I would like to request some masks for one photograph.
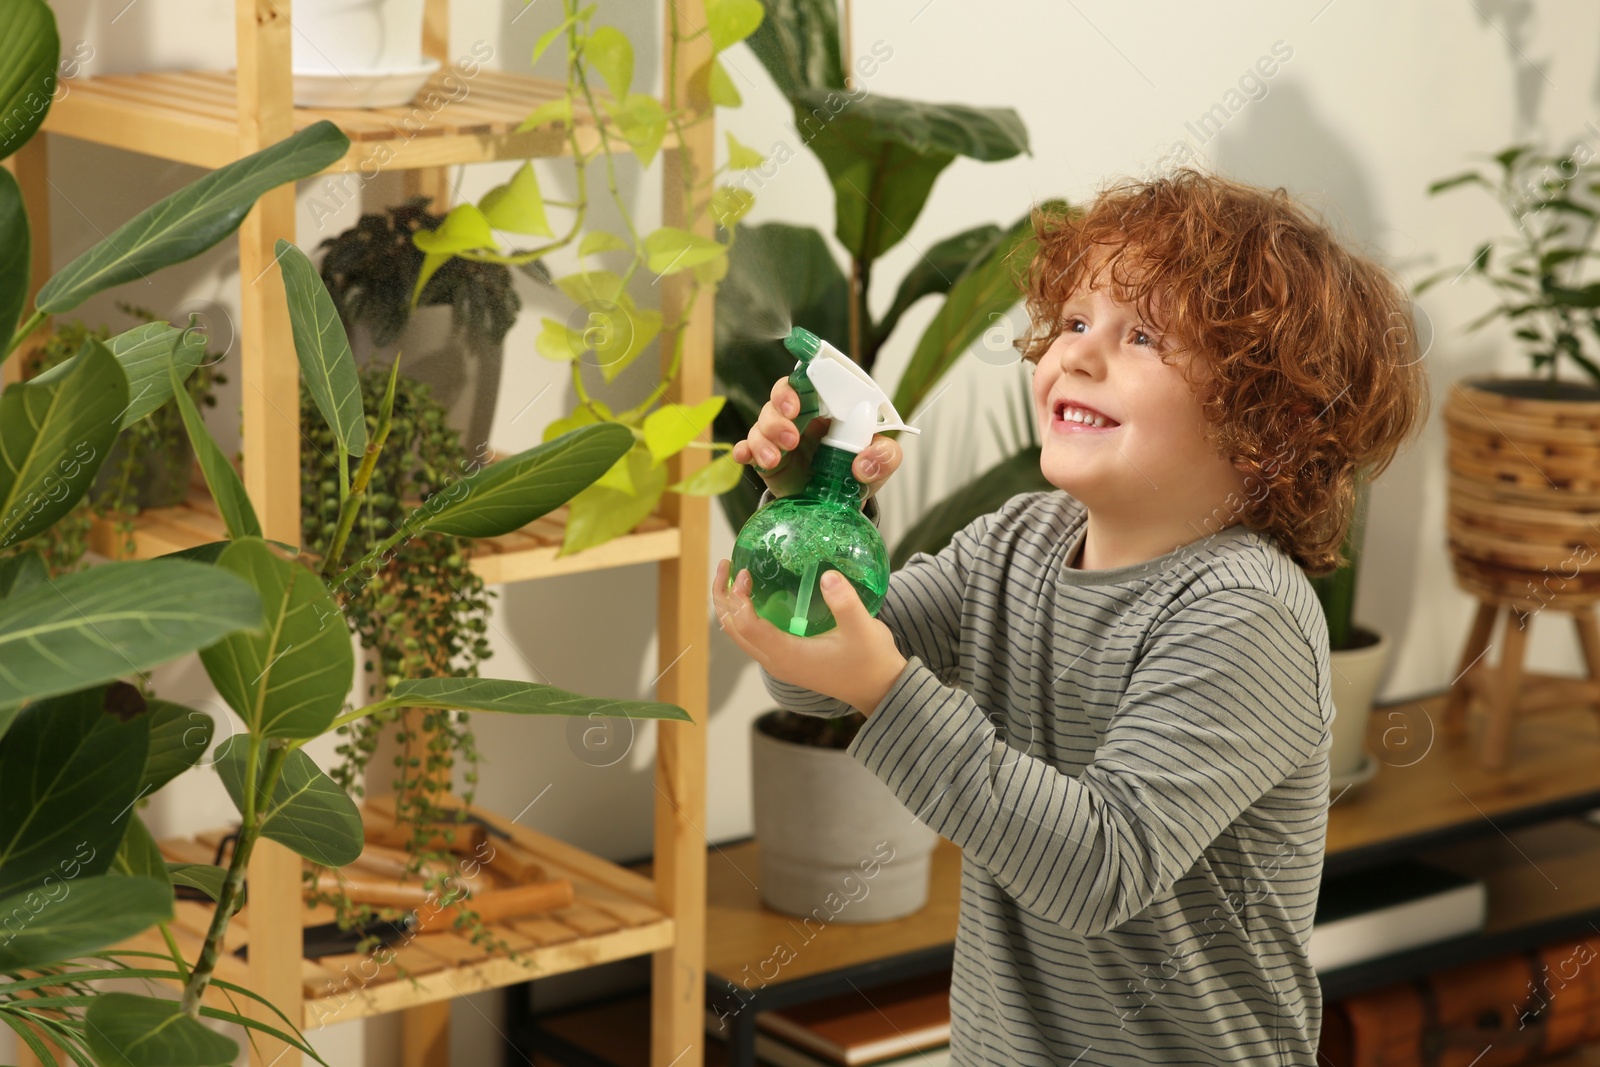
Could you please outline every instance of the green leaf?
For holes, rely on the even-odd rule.
[[[416,231],[411,237],[416,248],[430,255],[452,255],[460,252],[495,248],[496,244],[488,221],[477,205],[463,203],[452,209],[437,229]]]
[[[49,584],[49,575],[41,556],[37,551],[32,550],[14,555],[0,558],[0,599],[16,594],[20,595],[34,588]]]
[[[627,294],[621,294],[619,303],[603,310],[596,308],[590,310],[588,324],[581,335],[581,341],[593,349],[604,378],[608,383],[616,379],[660,332],[662,321],[660,313],[653,309],[638,308]]]
[[[107,686],[101,685],[31,703],[18,714],[0,747],[0,896],[57,885],[109,871],[124,834],[146,760],[149,723],[139,714],[124,722],[105,709]]]
[[[556,280],[555,284],[563,293],[578,304],[615,304],[622,292],[623,284],[622,277],[614,272],[601,269],[576,273]]]
[[[714,51],[720,52],[750,36],[761,24],[765,12],[759,0],[705,0],[706,27],[710,34]]]
[[[12,155],[34,135],[48,112],[56,86],[56,68],[60,51],[58,31],[52,9],[42,0],[12,0],[0,7],[0,113],[7,117],[0,127],[0,159]]]
[[[168,876],[173,884],[195,888],[205,893],[214,901],[220,900],[223,884],[226,878],[226,870],[221,867],[204,864],[168,862],[166,866]]]
[[[892,403],[899,412],[914,412],[933,387],[960,358],[970,344],[1021,298],[1015,275],[1025,265],[1010,253],[1031,237],[1033,224],[1025,215],[1007,230],[983,259],[973,264],[956,282],[920,339],[909,364],[899,379]]]
[[[553,122],[560,122],[572,125],[573,109],[570,97],[563,97],[543,103],[527,116],[516,129],[516,133],[523,133]]]
[[[85,1031],[89,1047],[100,1067],[210,1067],[232,1063],[239,1053],[237,1043],[185,1014],[177,1000],[106,991],[95,996],[85,1016]]]
[[[586,350],[582,334],[570,329],[564,324],[552,318],[545,317],[541,319],[542,329],[535,341],[535,349],[546,358],[562,362],[569,362],[578,358]]]
[[[590,5],[570,15],[557,25],[544,33],[539,37],[531,54],[531,63],[536,64],[544,52],[563,34],[577,22],[586,20],[594,10],[595,5]]]
[[[646,236],[643,242],[648,267],[653,273],[666,276],[708,261],[726,253],[726,247],[719,242],[672,226],[663,226]]]
[[[1018,114],[1010,108],[976,108],[911,101],[871,94],[856,100],[834,91],[802,89],[792,96],[798,130],[825,167],[836,194],[836,234],[851,254],[872,261],[899,242],[915,223],[939,174],[957,155],[988,162],[1007,159],[1029,150],[1026,130]]]
[[[554,236],[547,220],[543,200],[532,163],[526,161],[509,182],[494,187],[479,200],[479,208],[490,226],[498,230],[533,236]]]
[[[209,432],[196,405],[186,389],[179,383],[176,364],[168,364],[172,394],[210,492],[231,538],[260,537],[262,532],[259,521],[239,475]]]
[[[733,460],[731,453],[724,453],[684,480],[667,486],[667,490],[695,496],[716,496],[726,492],[738,484],[743,475],[744,466]]]
[[[26,303],[31,261],[31,233],[20,188],[11,171],[0,168],[0,351],[4,351],[18,325]]]
[[[413,532],[439,532],[474,538],[494,537],[509,533],[560,507],[603,474],[634,443],[633,431],[614,422],[581,427],[558,438],[481,468],[450,488],[431,495],[405,522]]]
[[[1475,172],[1468,172],[1432,183],[1427,187],[1427,191],[1431,196],[1452,188],[1467,184],[1476,184],[1492,190],[1492,184]]]
[[[0,705],[64,693],[152,667],[205,646],[238,629],[261,625],[261,605],[255,591],[235,577],[208,566],[177,560],[110,562],[55,578],[50,584],[0,601]]]
[[[390,695],[397,706],[472,711],[588,717],[642,718],[693,721],[691,716],[681,707],[667,703],[613,700],[584,696],[551,686],[511,680],[448,677],[399,681]]]
[[[601,421],[601,417],[591,410],[589,405],[581,405],[568,416],[553,421],[546,426],[541,439],[547,442],[582,426],[594,424]],[[608,422],[614,418],[613,414],[603,401],[591,399],[590,403],[601,410]]]
[[[141,280],[167,266],[190,259],[234,233],[261,194],[291,181],[316,174],[341,158],[349,148],[349,139],[332,123],[323,119],[271,146],[211,172],[145,210],[71,262],[48,281],[35,298],[36,309],[53,315],[75,308],[91,295],[130,281]]]
[[[628,248],[627,242],[619,236],[607,231],[597,229],[588,231],[580,241],[578,253],[581,258],[611,250],[624,250]]]
[[[739,142],[731,133],[726,133],[728,148],[728,166],[730,170],[745,170],[757,168],[766,162],[766,158],[762,153]]]
[[[233,541],[223,540],[198,545],[164,554],[155,558],[168,559],[183,559],[198,563],[213,564]],[[292,556],[298,555],[299,547],[268,539],[267,543]]]
[[[611,26],[602,26],[595,29],[588,38],[583,50],[584,57],[605,81],[613,97],[620,100],[626,97],[631,91],[634,67],[634,55],[631,43],[621,31]]]
[[[141,795],[154,793],[178,775],[196,764],[210,746],[214,730],[214,721],[207,713],[176,703],[155,699],[147,699],[147,717],[149,721],[150,742],[141,784]]]
[[[874,329],[874,340],[879,347],[889,336],[902,314],[924,296],[947,293],[956,280],[973,265],[991,253],[1003,233],[998,225],[985,224],[962,232],[938,242],[921,255],[901,281],[892,304]]]
[[[666,403],[646,417],[643,428],[644,437],[653,462],[658,463],[679,452],[702,433],[712,422],[727,400],[725,396],[713,396],[690,409],[675,403]]]
[[[124,429],[153,412],[171,397],[173,387],[168,365],[176,363],[179,381],[184,383],[205,359],[206,336],[200,330],[180,329],[166,322],[145,323],[113,337],[106,342],[113,356],[121,366],[128,380],[129,402],[122,415],[120,428]],[[70,360],[36,377],[34,381],[45,380],[69,364]]]
[[[665,489],[667,468],[651,460],[648,448],[641,444],[626,453],[629,466],[628,475],[634,490],[630,493],[600,485],[591,485],[572,498],[562,547],[556,558],[562,558],[628,533],[646,516],[654,511]]]
[[[712,56],[691,74],[692,99],[702,99],[712,105],[731,108],[741,106],[742,98],[723,64],[718,57]]]
[[[127,823],[124,835],[111,868],[111,873],[132,877],[146,878],[159,882],[170,884],[166,863],[153,836],[135,811],[127,815]]]
[[[281,238],[275,244],[275,254],[283,276],[294,344],[303,378],[320,414],[347,455],[362,456],[367,448],[367,428],[354,357],[339,313],[318,271],[301,249]]]
[[[31,917],[8,939],[0,943],[0,971],[15,971],[63,961],[111,947],[157,924],[173,919],[173,897],[169,886],[155,880],[83,876],[71,882],[71,891],[53,900],[32,889],[0,899],[0,915]]]
[[[734,186],[722,186],[717,188],[713,194],[710,205],[712,217],[719,226],[730,229],[750,211],[754,204],[754,196],[748,190]]]
[[[217,559],[216,570],[237,575],[259,592],[264,609],[264,624],[260,633],[234,633],[201,652],[201,661],[222,698],[242,717],[251,732],[266,738],[312,739],[325,731],[340,712],[352,686],[354,658],[344,617],[319,577],[304,566],[280,558],[258,537],[237,540]]]
[[[365,848],[361,817],[354,802],[337,783],[325,775],[302,750],[289,751],[270,802],[262,812],[262,834],[322,866],[338,868],[355,860]],[[236,734],[219,744],[214,765],[236,807],[243,811],[248,739]],[[247,778],[253,783],[259,780],[260,767]],[[264,761],[264,750],[258,758]]]
[[[594,482],[594,486],[604,486],[619,490],[630,495],[635,495],[636,491],[631,480],[629,455],[624,455],[617,460],[607,472]]]
[[[631,93],[620,104],[610,104],[607,109],[622,135],[630,144],[642,167],[649,166],[665,137],[668,125],[668,117],[659,100],[647,94]]]
[[[803,88],[844,90],[846,86],[840,46],[836,0],[765,0],[765,18],[748,40],[749,46],[786,97]]]
[[[77,503],[94,479],[118,431],[120,414],[127,404],[127,380],[106,346],[90,337],[73,359],[76,365],[66,376],[44,383],[16,382],[0,393],[0,548],[8,547],[50,526]]]

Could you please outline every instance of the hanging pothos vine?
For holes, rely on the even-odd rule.
[[[533,62],[561,39],[566,43],[566,93],[532,111],[518,132],[561,123],[575,174],[576,201],[544,199],[531,160],[476,201],[455,206],[437,230],[413,235],[425,257],[413,301],[434,271],[453,257],[511,265],[525,264],[573,245],[585,268],[554,283],[576,306],[566,322],[545,317],[535,346],[542,356],[569,364],[579,404],[572,413],[549,424],[544,441],[591,422],[616,422],[633,430],[636,445],[600,479],[571,500],[561,555],[572,554],[628,532],[656,509],[664,492],[711,496],[730,490],[742,475],[729,443],[696,441],[712,423],[727,398],[715,395],[692,407],[661,402],[680,370],[685,339],[684,319],[704,293],[714,290],[727,271],[734,224],[749,211],[755,198],[743,187],[717,184],[721,173],[761,166],[765,157],[727,134],[728,161],[715,169],[682,153],[681,226],[663,226],[642,235],[635,226],[617,180],[619,157],[632,156],[648,168],[670,132],[681,145],[687,131],[712,119],[715,106],[737,107],[741,100],[718,55],[754,32],[765,16],[760,0],[705,0],[705,27],[685,27],[678,5],[668,5],[669,61],[666,101],[633,90],[634,48],[620,29],[592,24],[597,5],[564,0],[564,20],[537,40]],[[587,363],[599,368],[604,384],[611,384],[662,333],[671,338],[670,368],[642,403],[618,413],[590,392],[581,372]],[[659,310],[638,306],[627,289],[642,268],[658,277],[689,274],[689,290],[668,322]],[[588,173],[597,160],[604,168],[607,191],[627,230],[626,236],[584,227],[589,206]],[[684,480],[668,485],[664,461],[689,447],[714,450],[715,458]],[[677,99],[680,56],[686,43],[707,34],[714,53],[687,77],[688,99]],[[503,251],[495,232],[547,239],[529,250]],[[721,241],[693,232],[708,210],[721,231]],[[571,212],[565,231],[556,236],[547,216],[547,207]],[[575,122],[577,115],[601,116],[599,123]],[[610,255],[620,271],[599,265]]]

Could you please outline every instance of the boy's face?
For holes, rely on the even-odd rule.
[[[1136,307],[1113,300],[1104,284],[1091,292],[1080,287],[1060,308],[1061,332],[1034,365],[1032,388],[1042,444],[1041,469],[1048,481],[1110,518],[1174,526],[1201,523],[1219,506],[1225,515],[1228,493],[1243,493],[1244,475],[1205,441],[1205,423],[1199,402],[1183,376],[1182,363],[1193,354],[1180,355],[1175,363],[1162,363],[1161,353],[1176,351],[1176,342],[1155,332],[1155,325],[1141,321]],[[1063,402],[1069,400],[1084,404],[1108,417],[1104,428],[1063,419]]]

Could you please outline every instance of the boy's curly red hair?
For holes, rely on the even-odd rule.
[[[1184,360],[1184,374],[1200,399],[1212,443],[1246,473],[1246,496],[1230,500],[1220,528],[1236,518],[1275,539],[1310,576],[1326,575],[1345,562],[1341,549],[1354,513],[1356,478],[1374,478],[1386,468],[1404,440],[1426,422],[1428,391],[1409,297],[1384,267],[1343,247],[1329,228],[1280,188],[1271,191],[1187,168],[1147,180],[1124,178],[1106,185],[1087,210],[1034,210],[1034,252],[1023,279],[1032,328],[1017,344],[1029,360],[1042,355],[1060,332],[1058,307],[1082,285],[1098,286],[1100,272],[1109,266],[1112,292],[1173,343],[1174,353],[1203,356]]]

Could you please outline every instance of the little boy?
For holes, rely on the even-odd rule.
[[[849,748],[922,821],[962,848],[964,873],[951,993],[951,1062],[958,1065],[1315,1064],[1324,1003],[1306,953],[1324,857],[1332,712],[1327,622],[1307,576],[1333,571],[1352,515],[1356,477],[1376,477],[1425,418],[1427,395],[1407,298],[1383,268],[1349,251],[1287,196],[1188,169],[1148,181],[1112,184],[1079,216],[1039,217],[1025,294],[1033,326],[1019,346],[1030,364],[1045,478],[1060,490],[1019,494],[958,532],[936,556],[918,552],[894,575],[876,620],[849,587],[822,590],[839,625],[818,637],[792,637],[749,610],[747,571],[731,583],[723,560],[713,590],[722,628],[760,664],[769,692],[784,708],[831,717],[858,709],[868,716]],[[777,448],[793,449],[762,500],[792,491],[820,433],[794,434],[795,393],[782,381],[736,460],[777,466]],[[874,491],[899,464],[899,448],[886,438],[856,458],[855,474]]]

